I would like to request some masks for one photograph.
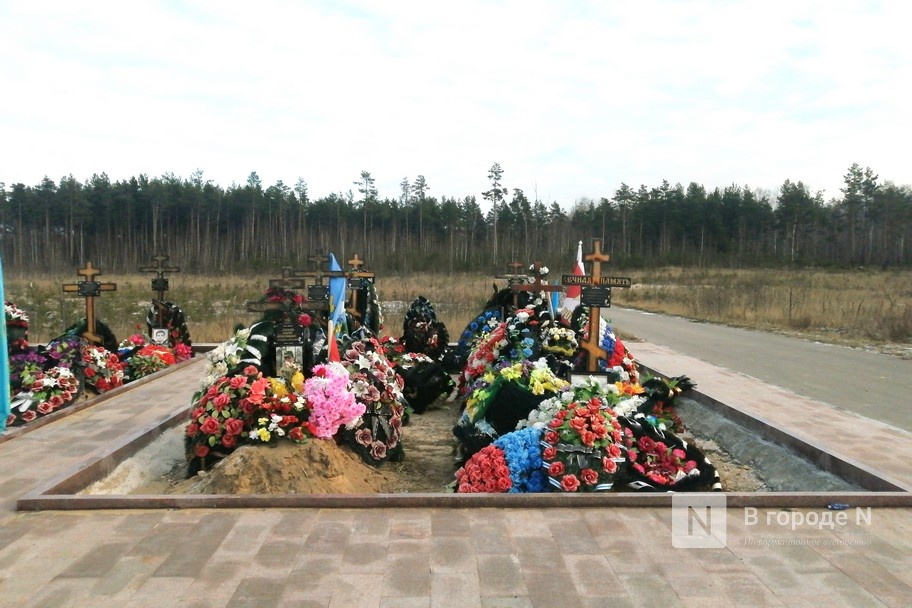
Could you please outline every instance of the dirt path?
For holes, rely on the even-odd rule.
[[[443,492],[448,484],[454,481],[455,464],[454,457],[455,441],[451,430],[460,416],[459,401],[447,402],[444,397],[437,400],[422,414],[412,414],[409,424],[403,428],[403,444],[405,448],[405,459],[400,463],[388,463],[384,466],[396,471],[393,492]]]

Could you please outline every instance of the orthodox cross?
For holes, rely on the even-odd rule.
[[[84,268],[77,270],[77,274],[85,279],[76,283],[62,285],[63,292],[74,294],[85,299],[86,319],[86,331],[81,335],[91,342],[98,344],[103,343],[103,338],[95,333],[96,327],[95,305],[94,298],[100,296],[102,291],[116,291],[116,283],[102,283],[95,280],[96,276],[100,275],[101,271],[93,267],[89,260]]]
[[[169,255],[156,255],[151,258],[156,264],[153,266],[139,267],[140,272],[152,272],[158,275],[152,279],[152,290],[157,292],[157,300],[163,300],[165,291],[169,289],[168,279],[163,275],[166,273],[173,273],[180,272],[180,268],[165,266],[164,263],[169,259]]]
[[[587,351],[588,356],[587,371],[592,372],[597,371],[597,358],[602,357],[609,360],[609,354],[601,348],[600,323],[600,307],[610,307],[611,287],[631,287],[631,278],[623,277],[601,277],[601,262],[610,262],[610,256],[601,251],[601,239],[593,239],[593,252],[584,256],[584,261],[592,261],[592,272],[591,276],[567,275],[562,276],[562,285],[582,285],[580,304],[589,307],[589,330],[587,339],[581,344],[581,348]]]
[[[520,272],[524,265],[523,263],[515,261],[507,264],[509,269],[506,274],[494,276],[497,279],[507,279],[509,285],[511,285],[515,283],[524,281],[527,277],[527,275]]]
[[[153,266],[140,267],[139,272],[151,272],[156,273],[156,277],[152,279],[151,284],[152,290],[157,292],[157,302],[152,302],[157,311],[158,326],[162,328],[164,320],[163,317],[165,309],[161,303],[164,299],[164,292],[169,289],[169,284],[168,279],[163,275],[166,273],[173,273],[180,272],[180,268],[165,266],[164,263],[169,259],[169,255],[156,255],[151,258],[156,264]]]
[[[516,306],[518,293],[522,291],[548,294],[552,292],[560,292],[563,288],[559,285],[550,285],[543,280],[542,269],[540,262],[536,261],[530,269],[534,276],[531,284],[515,283],[511,284],[511,288],[514,292],[514,306]],[[554,312],[550,295],[545,295],[551,315],[552,319],[554,318]]]
[[[348,287],[352,292],[351,305],[348,311],[360,319],[361,315],[358,309],[358,290],[365,286],[365,279],[373,279],[375,276],[373,272],[361,271],[364,261],[360,259],[359,254],[355,254],[353,258],[347,262],[352,269],[347,272],[348,280]]]
[[[527,279],[527,275],[521,272],[525,264],[515,261],[507,264],[508,270],[505,274],[497,275],[493,278],[498,279],[506,279],[508,283],[508,286],[523,282]],[[518,308],[518,301],[519,293],[514,291],[513,296],[513,305],[514,309]],[[494,287],[494,291],[497,292],[497,288],[495,283]]]
[[[290,290],[306,288],[306,281],[303,277],[309,274],[302,271],[295,271],[290,267],[282,267],[281,272],[281,278],[269,279],[269,288]],[[263,313],[277,311],[289,312],[290,304],[286,301],[250,301],[246,303],[246,312]],[[312,311],[325,311],[328,303],[310,298],[297,305],[301,309]]]
[[[329,296],[328,287],[323,285],[323,280],[324,272],[321,268],[321,263],[328,263],[328,256],[324,253],[318,252],[317,254],[311,255],[307,258],[308,265],[310,269],[306,271],[295,271],[292,276],[305,278],[305,283],[308,278],[315,280],[311,284],[307,285],[307,291],[308,299],[313,300],[327,300]]]
[[[291,267],[286,267],[281,268],[281,279],[269,279],[269,287],[289,290],[294,289],[303,289],[306,285],[306,284],[303,278],[297,278],[298,274],[293,272]]]
[[[364,280],[375,279],[375,274],[372,272],[360,270],[364,263],[356,253],[353,258],[347,262],[352,268],[348,270],[336,271],[328,270],[319,274],[320,278],[345,278],[347,282],[347,289],[352,292],[350,305],[346,307],[346,311],[360,319],[361,315],[357,308],[358,300],[358,290],[364,286]]]

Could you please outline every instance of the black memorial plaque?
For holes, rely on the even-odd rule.
[[[611,297],[611,290],[607,287],[583,287],[581,290],[580,304],[583,306],[597,308],[610,307]]]
[[[82,297],[96,297],[101,295],[101,283],[97,281],[80,281],[78,284],[78,295]]]
[[[328,286],[322,285],[308,285],[308,300],[328,300],[329,296],[329,291]]]

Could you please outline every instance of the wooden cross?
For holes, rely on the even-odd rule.
[[[493,278],[498,279],[506,279],[509,286],[523,282],[528,278],[526,274],[521,272],[525,264],[515,261],[507,264],[508,270],[505,274],[497,275]],[[518,302],[519,292],[513,292],[513,305],[514,309],[518,308]],[[497,288],[495,283],[494,289],[496,293]],[[500,313],[505,314],[503,310]]]
[[[171,273],[180,272],[180,267],[170,267],[163,265],[170,257],[166,255],[156,255],[151,258],[156,264],[153,266],[140,267],[139,272],[154,272],[157,276],[151,281],[152,290],[157,292],[157,300],[153,301],[153,305],[156,309],[156,314],[159,327],[163,327],[165,307],[161,304],[164,299],[164,292],[169,289],[169,284],[168,279],[163,276],[166,272]]]
[[[298,274],[292,271],[292,267],[283,267],[281,270],[281,279],[269,279],[269,287],[274,288],[290,290],[293,289],[304,289],[306,285],[304,278],[297,278]]]
[[[356,272],[360,271],[360,267],[364,265],[364,261],[359,258],[359,254],[355,254],[353,259],[348,261],[348,264],[354,268]]]
[[[62,285],[63,292],[85,298],[86,318],[86,331],[81,335],[91,342],[98,344],[103,343],[103,338],[95,333],[96,327],[95,305],[94,298],[100,296],[102,291],[116,291],[116,283],[102,283],[95,280],[96,276],[100,275],[101,271],[93,267],[89,260],[84,268],[77,270],[77,274],[85,279],[76,283]]]
[[[598,360],[601,356],[607,361],[609,356],[601,346],[602,341],[599,331],[599,324],[601,320],[601,305],[611,306],[611,283],[604,283],[603,279],[615,279],[619,277],[602,277],[602,262],[610,262],[612,257],[602,251],[602,239],[592,239],[592,252],[584,257],[587,262],[592,262],[592,274],[588,276],[566,274],[561,277],[561,285],[581,285],[591,286],[595,285],[599,287],[583,287],[589,292],[580,297],[580,303],[589,307],[589,337],[579,346],[588,353],[587,369],[591,372],[598,370]]]
[[[309,300],[323,300],[328,299],[328,287],[323,285],[324,272],[321,267],[321,263],[328,263],[328,256],[323,252],[308,256],[307,261],[310,269],[306,271],[293,271],[291,276],[303,278],[307,289],[307,295]],[[314,279],[309,285],[307,279]]]
[[[563,288],[559,285],[550,285],[543,280],[541,271],[542,269],[540,262],[536,261],[531,268],[534,276],[532,284],[512,283],[511,288],[514,292],[514,307],[517,307],[517,300],[518,292],[522,291],[527,292],[543,293],[560,292]],[[553,320],[554,316],[554,312],[550,296],[546,295],[549,310]]]
[[[524,266],[523,263],[515,261],[507,264],[509,269],[507,273],[495,276],[496,279],[507,279],[509,286],[517,282],[521,282],[528,278],[526,274],[520,272]]]
[[[269,288],[286,290],[301,289],[305,287],[305,281],[300,278],[296,278],[296,274],[291,267],[282,267],[281,272],[281,278],[269,280]],[[246,311],[251,312],[262,313],[274,311],[282,311],[286,312],[290,309],[287,301],[282,301],[255,301],[247,302],[246,307]]]
[[[600,323],[600,307],[591,307],[589,313],[589,328],[588,339],[580,346],[588,352],[587,371],[594,373],[597,369],[597,360],[601,355],[607,361],[609,357],[608,353],[601,348]],[[592,277],[593,283],[597,283],[601,277],[601,262],[610,262],[610,256],[601,252],[601,239],[593,239],[593,253],[584,256],[584,261],[592,261]]]
[[[593,239],[593,253],[584,256],[584,260],[592,262],[593,270],[591,276],[567,275],[562,275],[561,284],[565,286],[574,285],[582,286],[581,305],[590,307],[589,316],[589,330],[587,340],[581,344],[581,348],[587,351],[588,355],[587,370],[593,372],[597,371],[597,358],[602,357],[607,361],[610,357],[608,353],[601,348],[600,323],[600,307],[610,307],[610,287],[631,287],[631,278],[623,277],[601,277],[601,262],[610,262],[610,256],[601,251],[601,239]]]
[[[164,264],[170,257],[166,255],[156,255],[151,258],[156,264],[153,266],[139,267],[140,272],[153,272],[157,274],[156,278],[152,278],[152,290],[157,292],[157,300],[163,300],[163,293],[169,289],[168,279],[164,277],[164,273],[173,273],[180,272],[180,268],[165,266]]]
[[[255,301],[248,301],[246,304],[246,312],[261,313],[276,311],[287,311],[287,306],[285,302]],[[328,309],[328,303],[324,300],[307,300],[296,306],[302,310],[312,312],[326,312]]]
[[[371,272],[367,272],[360,270],[364,263],[360,258],[356,253],[353,258],[347,262],[351,266],[353,270],[348,271],[348,286],[351,290],[351,306],[346,310],[360,319],[361,315],[358,309],[358,290],[364,286],[364,279],[373,279],[375,275]]]
[[[308,263],[312,265],[316,268],[318,268],[320,263],[327,260],[329,256],[321,249],[317,249],[313,254],[309,255],[307,259]]]

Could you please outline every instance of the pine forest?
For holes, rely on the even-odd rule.
[[[572,202],[531,200],[522,189],[505,187],[504,170],[496,162],[489,171],[490,190],[461,197],[431,196],[431,187],[423,176],[402,180],[400,197],[381,199],[368,170],[339,193],[312,200],[302,178],[292,188],[280,181],[265,188],[254,171],[243,185],[224,188],[203,179],[201,171],[186,179],[169,174],[159,177],[138,176],[114,183],[103,173],[82,183],[71,176],[34,185],[0,183],[0,252],[9,273],[67,272],[89,260],[109,273],[131,271],[157,254],[166,253],[187,272],[210,274],[268,270],[285,265],[297,265],[315,253],[334,251],[339,258],[357,253],[375,270],[388,273],[482,271],[501,270],[508,262],[573,258],[577,241],[601,237],[604,249],[619,268],[666,265],[723,267],[727,268],[909,266],[912,235],[912,188],[881,179],[872,169],[853,164],[844,175],[840,196],[826,201],[801,183],[786,180],[776,193],[735,185],[710,190],[699,184],[620,185],[611,198],[583,199]]]

